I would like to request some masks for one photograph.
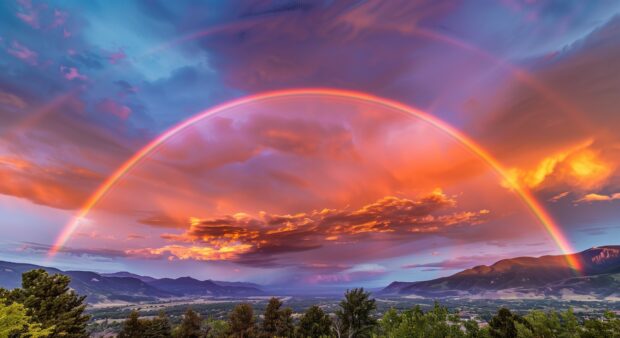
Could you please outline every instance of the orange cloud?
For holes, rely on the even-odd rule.
[[[35,203],[63,209],[71,209],[79,206],[88,194],[87,188],[101,179],[100,175],[88,169],[74,166],[67,166],[43,165],[14,157],[0,157],[0,194],[4,194],[27,199]]]
[[[248,244],[240,244],[236,245],[224,246],[216,248],[200,246],[193,246],[169,245],[159,248],[154,249],[150,248],[133,250],[126,250],[127,254],[135,257],[152,258],[157,258],[163,256],[167,256],[169,260],[179,259],[181,260],[185,260],[189,259],[203,261],[224,260],[228,260],[236,258],[240,255],[250,250],[252,246]]]
[[[620,193],[616,193],[608,195],[594,193],[590,193],[585,195],[581,198],[575,201],[575,203],[585,203],[583,202],[589,203],[603,201],[607,201],[620,200]]]
[[[358,242],[362,240],[404,240],[426,234],[438,234],[451,227],[480,224],[484,222],[490,212],[486,210],[445,212],[456,206],[456,200],[452,197],[445,195],[441,190],[437,190],[416,200],[389,196],[355,210],[322,209],[306,213],[279,215],[262,212],[255,216],[241,213],[206,219],[191,218],[191,223],[188,229],[180,234],[162,234],[161,238],[174,244],[156,248],[128,250],[126,254],[141,257],[167,257],[171,259],[218,260],[234,260],[242,262],[250,256],[270,259],[278,255],[315,249],[327,245],[335,245]]]
[[[607,181],[614,171],[614,164],[608,162],[601,157],[599,151],[593,149],[591,140],[590,140],[548,156],[539,161],[534,168],[526,169],[512,168],[509,172],[510,180],[530,188],[541,188],[550,185],[555,185],[559,184],[568,185],[574,188],[583,189],[590,189],[599,187]],[[510,182],[503,182],[504,187],[510,187]]]

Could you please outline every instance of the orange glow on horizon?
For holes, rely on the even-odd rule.
[[[80,209],[76,216],[64,227],[48,254],[49,259],[54,257],[69,239],[89,213],[120,179],[160,146],[168,140],[203,119],[245,104],[280,98],[299,96],[322,96],[355,100],[377,104],[390,108],[421,120],[428,123],[454,138],[469,151],[477,156],[490,166],[504,182],[508,182],[512,191],[516,193],[538,219],[554,241],[563,254],[567,254],[567,262],[572,269],[581,270],[581,263],[572,255],[568,255],[574,251],[565,237],[560,228],[535,198],[532,193],[512,178],[496,159],[479,145],[456,129],[437,118],[429,114],[399,102],[356,91],[326,88],[302,88],[281,90],[248,96],[225,103],[206,110],[172,127],[160,135],[138,151],[101,184],[97,190],[92,194]]]

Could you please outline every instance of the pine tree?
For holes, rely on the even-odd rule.
[[[292,337],[294,333],[295,328],[293,323],[292,314],[292,308],[286,308],[280,311],[279,318],[277,325],[276,336],[279,337]]]
[[[206,336],[206,332],[203,331],[201,325],[202,321],[198,313],[197,313],[190,308],[189,307],[185,314],[181,323],[177,329],[175,333],[176,336],[184,338],[201,338]]]
[[[237,338],[243,338],[254,337],[255,333],[255,327],[253,310],[251,305],[244,303],[236,305],[229,317],[230,336]]]
[[[268,337],[272,337],[277,334],[280,317],[280,308],[282,303],[277,297],[272,297],[269,302],[264,313],[264,318],[262,322],[261,329],[261,336]]]
[[[324,312],[320,307],[313,305],[301,316],[299,324],[297,331],[297,336],[301,338],[329,336],[331,332],[331,320],[328,315],[324,313]]]
[[[157,317],[147,322],[144,331],[143,337],[148,338],[167,338],[172,337],[172,331],[170,322],[168,318],[162,310]]]
[[[138,338],[142,337],[144,330],[145,325],[139,318],[139,313],[134,310],[130,314],[127,320],[123,324],[122,328],[118,336],[120,338]]]
[[[376,308],[375,300],[369,298],[371,295],[362,288],[356,288],[345,293],[345,299],[340,302],[340,308],[336,313],[342,324],[343,330],[349,338],[356,337],[370,337],[377,323],[376,319],[373,318],[372,315]]]
[[[29,317],[35,322],[41,323],[43,328],[53,328],[52,337],[61,336],[67,338],[75,338],[88,337],[86,330],[87,323],[90,317],[84,314],[85,306],[84,301],[86,296],[79,296],[73,291],[69,291],[70,277],[58,274],[49,275],[44,269],[37,269],[22,274],[22,288],[13,290],[7,295],[9,300],[23,304]]]
[[[54,328],[53,326],[45,329],[42,329],[40,324],[32,322],[31,318],[26,314],[26,310],[21,303],[13,303],[6,305],[0,301],[0,337],[29,337],[33,338],[46,337],[50,335]]]

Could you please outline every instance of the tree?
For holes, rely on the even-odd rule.
[[[292,311],[290,308],[280,309],[283,303],[278,299],[272,296],[266,308],[261,328],[261,336],[266,337],[291,337],[294,332],[294,326],[292,322]]]
[[[502,338],[517,338],[518,336],[519,326],[522,326],[521,331],[528,330],[532,330],[530,323],[522,317],[518,315],[511,313],[507,308],[501,308],[495,316],[490,320],[489,325],[490,333],[491,337]]]
[[[380,325],[381,333],[387,336],[393,336],[393,334],[400,325],[402,320],[398,312],[394,308],[390,308],[383,316],[379,323]]]
[[[370,337],[373,330],[377,324],[377,321],[371,316],[376,309],[375,299],[370,299],[370,293],[365,292],[363,288],[356,288],[345,293],[345,299],[340,302],[340,308],[336,313],[342,323],[344,331],[348,337]]]
[[[152,338],[168,338],[172,336],[172,331],[170,322],[168,318],[162,310],[157,317],[151,320],[146,322],[146,328],[145,326],[143,337]]]
[[[40,323],[32,322],[32,319],[26,314],[26,310],[22,304],[14,303],[7,305],[0,299],[0,337],[28,337],[35,338],[50,336],[54,328],[53,326],[45,329],[42,328]]]
[[[227,337],[227,333],[229,333],[230,329],[228,324],[226,321],[222,320],[215,320],[211,319],[207,322],[208,330],[207,337],[210,338],[216,338]]]
[[[229,322],[230,334],[232,337],[243,338],[254,337],[255,333],[255,326],[253,310],[251,305],[246,303],[242,303],[235,306],[229,317]]]
[[[139,313],[134,309],[130,314],[128,318],[123,323],[122,328],[118,336],[120,338],[139,338],[143,336],[145,324],[139,320]]]
[[[88,337],[86,330],[87,323],[90,317],[84,314],[85,306],[84,301],[86,296],[79,296],[73,291],[69,291],[70,277],[58,274],[49,275],[43,268],[22,273],[22,288],[12,290],[8,295],[9,300],[23,304],[26,310],[26,314],[35,322],[41,323],[43,328],[53,328],[51,336],[61,336],[67,338],[75,338]]]
[[[184,315],[183,319],[176,331],[176,336],[184,338],[201,338],[206,336],[206,332],[203,331],[201,327],[202,321],[198,313],[189,308]]]
[[[297,336],[301,338],[329,336],[331,332],[331,327],[332,323],[329,317],[319,306],[313,305],[302,315],[300,319],[299,324],[297,331]]]
[[[272,337],[277,334],[280,317],[280,309],[282,302],[278,298],[272,297],[269,302],[264,313],[264,318],[262,322],[261,331],[261,335],[267,337]]]
[[[279,337],[293,337],[295,329],[293,322],[292,315],[292,308],[286,308],[281,310],[277,327],[276,336]]]

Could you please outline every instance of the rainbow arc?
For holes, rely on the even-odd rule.
[[[487,151],[471,139],[453,127],[432,115],[396,101],[361,92],[348,90],[327,88],[302,88],[281,90],[252,95],[221,104],[201,112],[165,131],[137,152],[107,178],[87,200],[79,211],[63,229],[48,253],[48,257],[53,258],[70,238],[88,214],[98,203],[123,177],[160,146],[177,134],[181,133],[189,127],[209,117],[245,104],[280,98],[300,96],[319,96],[357,100],[376,104],[399,111],[428,123],[449,135],[490,166],[504,182],[509,183],[510,187],[520,198],[549,234],[560,250],[566,255],[568,265],[578,271],[582,268],[576,256],[570,254],[574,251],[559,226],[537,200],[530,191],[514,180],[497,160]]]

